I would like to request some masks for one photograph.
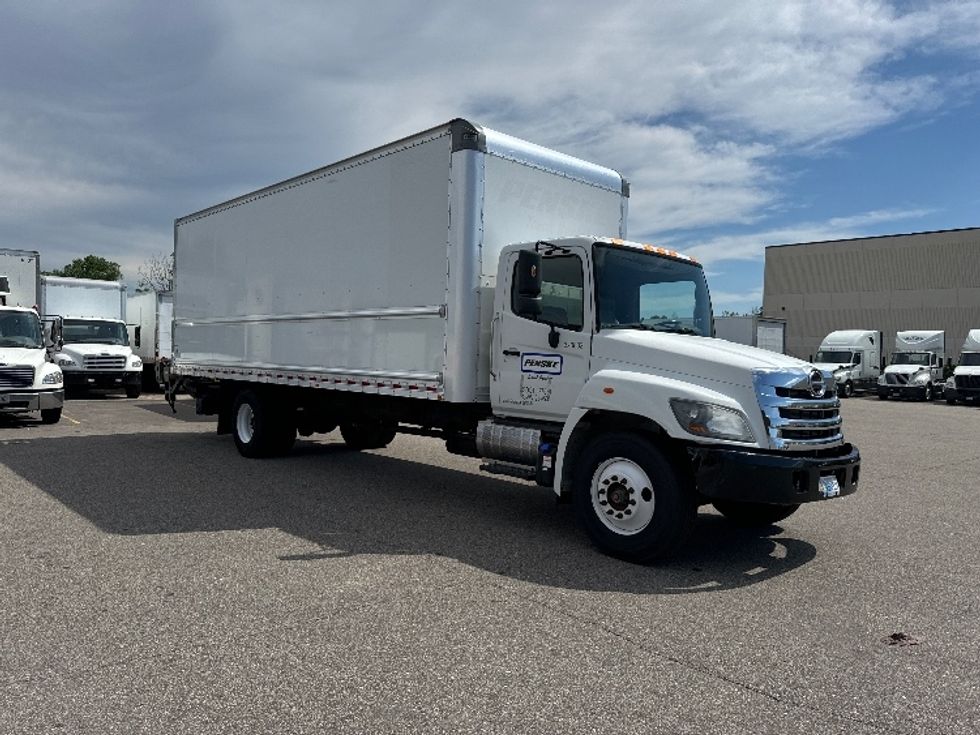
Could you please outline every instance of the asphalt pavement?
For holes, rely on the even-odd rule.
[[[843,403],[846,435],[863,451],[861,488],[852,496],[806,506],[788,519],[763,531],[740,531],[703,507],[690,545],[670,563],[645,568],[599,555],[549,489],[481,474],[478,461],[449,455],[435,439],[401,436],[386,450],[348,451],[336,434],[302,441],[286,459],[247,460],[184,400],[174,416],[158,394],[135,400],[106,396],[69,401],[60,424],[0,419],[0,733],[728,733],[974,734],[980,731],[980,482],[980,408],[857,398]]]

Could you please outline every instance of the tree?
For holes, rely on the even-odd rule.
[[[170,292],[174,287],[174,253],[152,255],[138,269],[138,284],[137,288],[139,291]]]
[[[96,255],[88,255],[82,258],[77,258],[61,269],[51,271],[50,275],[92,279],[110,281],[118,281],[122,279],[121,268],[119,264]]]

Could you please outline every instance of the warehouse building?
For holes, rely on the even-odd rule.
[[[815,353],[822,338],[831,331],[845,329],[872,329],[884,331],[884,354],[891,356],[896,331],[938,329],[946,331],[946,355],[955,363],[968,330],[980,327],[980,228],[961,229],[832,241],[768,246],[765,251],[763,315],[786,320],[786,353],[806,359]]]

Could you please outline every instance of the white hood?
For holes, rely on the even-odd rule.
[[[21,366],[29,366],[38,368],[46,362],[46,351],[42,348],[9,348],[5,347],[0,349],[0,365]]]
[[[922,365],[902,364],[897,365],[890,365],[886,367],[884,373],[887,374],[896,374],[911,375],[921,371],[929,371],[929,366]]]
[[[593,353],[596,358],[607,361],[610,367],[616,364],[647,367],[658,371],[699,377],[705,380],[753,386],[753,371],[760,369],[805,369],[811,366],[802,360],[770,351],[713,338],[627,329],[603,331],[594,338]]]
[[[857,366],[853,363],[813,363],[813,366],[822,371],[832,373],[844,369],[851,369]]]
[[[132,352],[130,347],[123,345],[75,343],[69,344],[67,343],[63,345],[61,352],[74,356],[131,356]]]

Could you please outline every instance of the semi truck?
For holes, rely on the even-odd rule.
[[[849,495],[859,487],[860,453],[845,440],[832,378],[802,360],[713,338],[709,289],[701,264],[673,250],[625,240],[629,184],[616,172],[459,119],[440,126],[175,220],[174,354],[168,400],[184,389],[195,399],[198,414],[217,416],[217,432],[231,434],[239,453],[248,459],[286,454],[299,436],[335,431],[352,451],[386,447],[399,432],[440,438],[449,452],[480,458],[486,472],[529,480],[553,489],[559,501],[571,503],[586,533],[603,552],[638,563],[672,554],[689,534],[700,504],[710,504],[736,523],[769,525],[790,516],[801,504]]]
[[[954,404],[958,402],[980,401],[980,329],[970,329],[961,350],[960,358],[952,376],[945,382],[945,396],[948,404]]]
[[[35,251],[0,249],[0,414],[20,414],[38,411],[43,423],[54,424],[60,420],[64,402],[63,373],[53,361],[53,354],[58,342],[59,325],[56,319],[43,324],[38,313],[40,281],[40,255]]]
[[[68,391],[91,388],[122,389],[130,399],[141,395],[142,360],[131,351],[125,319],[126,299],[126,287],[122,282],[55,276],[41,276],[41,301],[43,313],[48,316],[61,318],[63,343],[55,358],[64,375],[65,385]]]
[[[945,354],[945,333],[941,330],[908,330],[897,332],[890,363],[878,379],[877,394],[880,400],[897,397],[928,401],[942,394],[945,383],[943,377]]]
[[[837,386],[838,395],[843,398],[851,397],[857,391],[875,391],[883,368],[882,335],[881,330],[850,329],[834,331],[828,334],[821,342],[814,360],[815,367],[831,373]]]
[[[126,318],[132,350],[141,360],[143,369],[142,382],[144,388],[156,388],[165,384],[172,353],[173,294],[169,292],[147,291],[127,297]]]

